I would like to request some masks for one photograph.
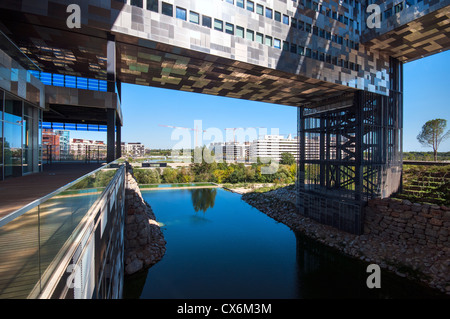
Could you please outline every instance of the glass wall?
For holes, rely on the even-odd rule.
[[[38,144],[39,138],[38,123],[41,113],[36,108],[11,94],[0,90],[0,180],[12,177],[22,176],[24,174],[34,172],[39,170],[38,161],[39,163],[39,149]]]
[[[3,135],[3,111],[4,97],[4,93],[1,89],[0,92],[0,181],[3,180],[3,170],[4,170],[3,166],[4,161],[3,160],[3,146],[4,142]]]

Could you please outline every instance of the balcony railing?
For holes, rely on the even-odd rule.
[[[75,150],[68,147],[64,147],[56,145],[42,145],[42,164],[50,164],[58,162],[73,162],[96,163],[106,162],[107,152],[106,145],[85,145],[80,147]]]
[[[110,240],[120,243],[114,236],[110,228],[122,227],[124,199],[125,166],[112,162],[74,181],[14,212],[0,220],[0,299],[46,298],[68,298],[91,298],[94,292],[92,287],[96,287],[95,298],[116,297],[117,291],[105,289],[97,275],[103,272],[102,263],[113,264],[109,259],[106,263],[105,258],[118,258],[110,251],[115,244],[110,244]],[[81,279],[71,281],[67,279],[77,268]],[[111,278],[105,275],[101,279],[111,284]],[[98,239],[94,234],[95,230],[101,232]],[[109,267],[108,272],[116,277]],[[75,287],[71,287],[69,283],[74,283]],[[117,264],[118,269],[123,265]]]

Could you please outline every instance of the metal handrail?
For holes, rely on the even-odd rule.
[[[47,268],[41,278],[49,277],[43,287],[39,286],[42,284],[37,283],[33,290],[29,294],[28,298],[50,299],[54,292],[58,283],[70,262],[73,262],[72,258],[79,247],[83,237],[92,230],[86,227],[90,221],[92,221],[95,216],[94,212],[98,212],[102,202],[105,200],[105,196],[115,185],[120,176],[116,173],[112,180],[108,184],[102,193],[101,197],[96,200],[96,201],[85,215],[83,219],[72,233],[77,234],[72,242],[66,242],[57,255],[54,260]],[[125,171],[125,166],[119,167],[118,172]],[[67,289],[65,289],[60,297],[62,299],[67,292]],[[58,263],[54,263],[56,259]],[[116,161],[110,163],[114,164]]]
[[[32,209],[40,205],[56,195],[64,191],[73,186],[82,180],[94,174],[107,167],[118,163],[116,160],[108,164],[106,164],[95,170],[82,176],[75,180],[69,183],[46,195],[20,208],[4,217],[0,219],[0,228],[4,226],[10,222],[21,216]]]

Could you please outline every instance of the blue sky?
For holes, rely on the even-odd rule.
[[[172,128],[164,127],[159,125],[168,125],[180,127],[192,128],[201,121],[202,129],[207,130],[214,128],[220,130],[224,138],[231,133],[224,128],[241,127],[261,127],[266,128],[268,134],[278,132],[282,134],[296,134],[297,120],[297,110],[293,107],[221,97],[134,85],[122,84],[122,110],[124,117],[124,125],[122,129],[122,141],[129,142],[141,142],[148,148],[156,149],[161,148],[169,149],[181,141],[181,136],[171,141]],[[437,118],[443,118],[449,122],[448,129],[450,129],[450,87],[448,77],[450,73],[450,51],[404,64],[404,112],[403,151],[431,151],[431,149],[424,147],[417,141],[416,137],[425,121]],[[84,133],[71,131],[71,137],[85,137],[106,140],[104,133]],[[450,139],[441,144],[439,151],[450,151]],[[185,134],[190,132],[192,146],[195,142],[195,132],[184,130]],[[257,133],[264,134],[264,129],[254,129]],[[209,144],[210,140],[203,139],[205,144]]]

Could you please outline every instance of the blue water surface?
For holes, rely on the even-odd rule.
[[[128,299],[223,299],[228,298],[243,299],[350,298],[419,298],[436,296],[435,292],[390,273],[382,272],[382,289],[368,289],[366,282],[368,276],[366,263],[351,259],[300,234],[296,234],[283,224],[277,222],[242,200],[241,196],[219,188],[193,189],[150,191],[141,190],[143,197],[152,208],[158,221],[163,224],[162,229],[166,242],[166,253],[162,260],[149,269],[125,278],[124,298]]]

